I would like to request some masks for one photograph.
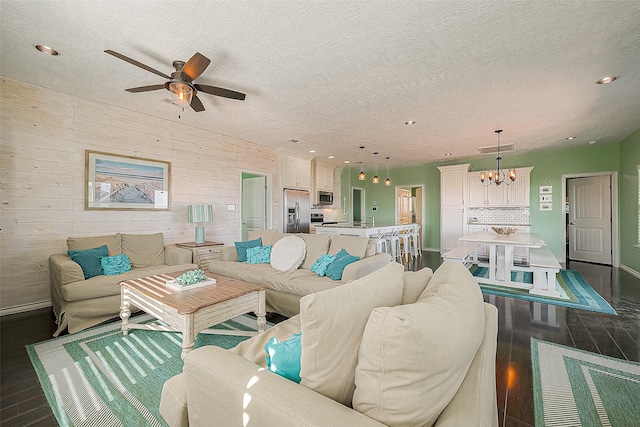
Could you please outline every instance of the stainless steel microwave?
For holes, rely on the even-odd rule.
[[[320,205],[332,205],[333,203],[333,192],[323,191],[318,191],[317,204]]]

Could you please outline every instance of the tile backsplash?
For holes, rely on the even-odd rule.
[[[530,208],[467,208],[467,222],[470,224],[478,223],[479,224],[504,225],[530,225]]]

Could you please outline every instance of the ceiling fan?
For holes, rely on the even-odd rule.
[[[198,84],[194,82],[205,70],[211,62],[207,57],[197,52],[186,62],[178,60],[172,62],[175,71],[169,76],[155,69],[126,56],[112,50],[105,50],[104,52],[131,64],[169,80],[162,84],[144,86],[124,89],[129,92],[134,93],[165,89],[169,90],[173,102],[184,108],[190,105],[193,110],[197,112],[204,111],[205,109],[201,101],[197,96],[197,92],[201,92],[217,96],[233,99],[244,100],[246,95],[242,93],[218,87]]]

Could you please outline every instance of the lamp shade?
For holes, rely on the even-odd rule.
[[[193,223],[209,222],[213,220],[213,212],[212,205],[200,204],[202,205],[188,205],[187,209],[188,215],[188,222]]]

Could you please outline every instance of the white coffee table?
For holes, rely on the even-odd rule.
[[[182,350],[181,355],[183,359],[187,353],[193,349],[195,337],[199,333],[213,333],[229,335],[256,335],[253,331],[224,330],[208,329],[212,326],[249,312],[254,312],[257,316],[257,333],[263,332],[266,324],[265,299],[266,287],[254,285],[243,281],[209,273],[205,273],[208,277],[215,278],[218,283],[190,290],[176,291],[166,285],[166,281],[174,279],[184,272],[156,275],[121,282],[121,300],[120,317],[122,321],[122,331],[125,336],[132,329],[141,329],[161,331],[177,331],[183,334]],[[169,325],[166,326],[129,323],[132,305]]]

